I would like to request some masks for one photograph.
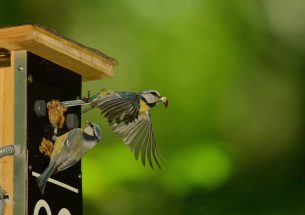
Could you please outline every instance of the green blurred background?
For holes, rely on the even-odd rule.
[[[103,88],[138,92],[147,89],[156,89],[169,98],[169,107],[166,111],[161,105],[152,110],[154,128],[159,149],[169,158],[164,160],[162,170],[152,170],[135,161],[127,146],[113,134],[97,110],[88,113],[83,117],[101,124],[104,136],[103,142],[86,156],[83,161],[84,214],[126,215],[149,214],[197,215],[284,214],[305,214],[305,177],[304,108],[305,104],[304,83],[305,55],[305,0],[261,0],[255,1],[233,0],[222,1],[204,0],[147,0],[143,1],[123,0],[62,1],[58,0],[16,0],[0,2],[0,22],[1,26],[31,22],[46,26],[85,45],[96,48],[117,59],[120,64],[113,79],[87,82],[83,83],[83,93],[89,90],[96,92]]]

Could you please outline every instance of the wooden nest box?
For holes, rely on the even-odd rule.
[[[51,177],[51,182],[48,182],[44,195],[40,193],[35,178],[48,166],[49,158],[39,151],[39,147],[43,138],[50,138],[53,130],[46,112],[42,107],[45,103],[54,99],[61,101],[72,100],[80,97],[82,81],[101,79],[113,76],[113,67],[117,64],[116,60],[94,49],[89,48],[63,37],[57,33],[35,25],[24,25],[4,28],[0,28],[0,147],[12,144],[21,146],[21,152],[18,156],[1,158],[0,163],[0,186],[8,193],[9,199],[5,209],[5,215],[46,214],[82,214],[82,179],[80,163]],[[65,113],[66,119],[70,119],[70,125],[65,122],[60,132],[66,132],[72,127],[80,126],[81,116],[81,107],[72,107]]]

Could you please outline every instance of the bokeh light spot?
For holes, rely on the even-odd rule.
[[[232,160],[228,151],[226,150],[225,143],[214,141],[207,142],[203,141],[192,144],[186,144],[185,150],[179,152],[169,159],[164,171],[163,180],[164,186],[172,191],[180,191],[184,192],[198,187],[209,189],[216,189],[225,183],[229,178],[232,172]]]

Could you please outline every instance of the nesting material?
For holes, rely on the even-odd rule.
[[[53,142],[49,140],[48,140],[45,138],[43,138],[39,147],[39,151],[46,156],[50,157],[52,153],[54,146]]]
[[[47,103],[48,113],[49,118],[51,125],[55,128],[62,128],[65,121],[64,111],[65,113],[67,110],[67,108],[61,105],[61,102],[57,100],[53,100]]]

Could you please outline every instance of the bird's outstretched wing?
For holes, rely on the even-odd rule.
[[[138,118],[134,121],[128,124],[123,123],[125,122],[118,123],[114,122],[109,124],[113,130],[119,137],[123,138],[124,143],[128,145],[134,154],[136,159],[138,159],[141,153],[141,161],[145,167],[146,156],[151,167],[153,168],[153,164],[152,159],[153,159],[160,169],[160,165],[158,160],[160,157],[155,140],[152,125],[150,114],[147,110],[146,112],[140,114]]]
[[[134,121],[137,119],[139,111],[140,105],[140,100],[139,95],[135,93],[123,92],[110,92],[110,93],[98,95],[96,99],[92,100],[90,104],[102,110],[102,114],[107,118],[109,123],[113,123],[114,122],[118,123],[123,122],[127,124]]]

